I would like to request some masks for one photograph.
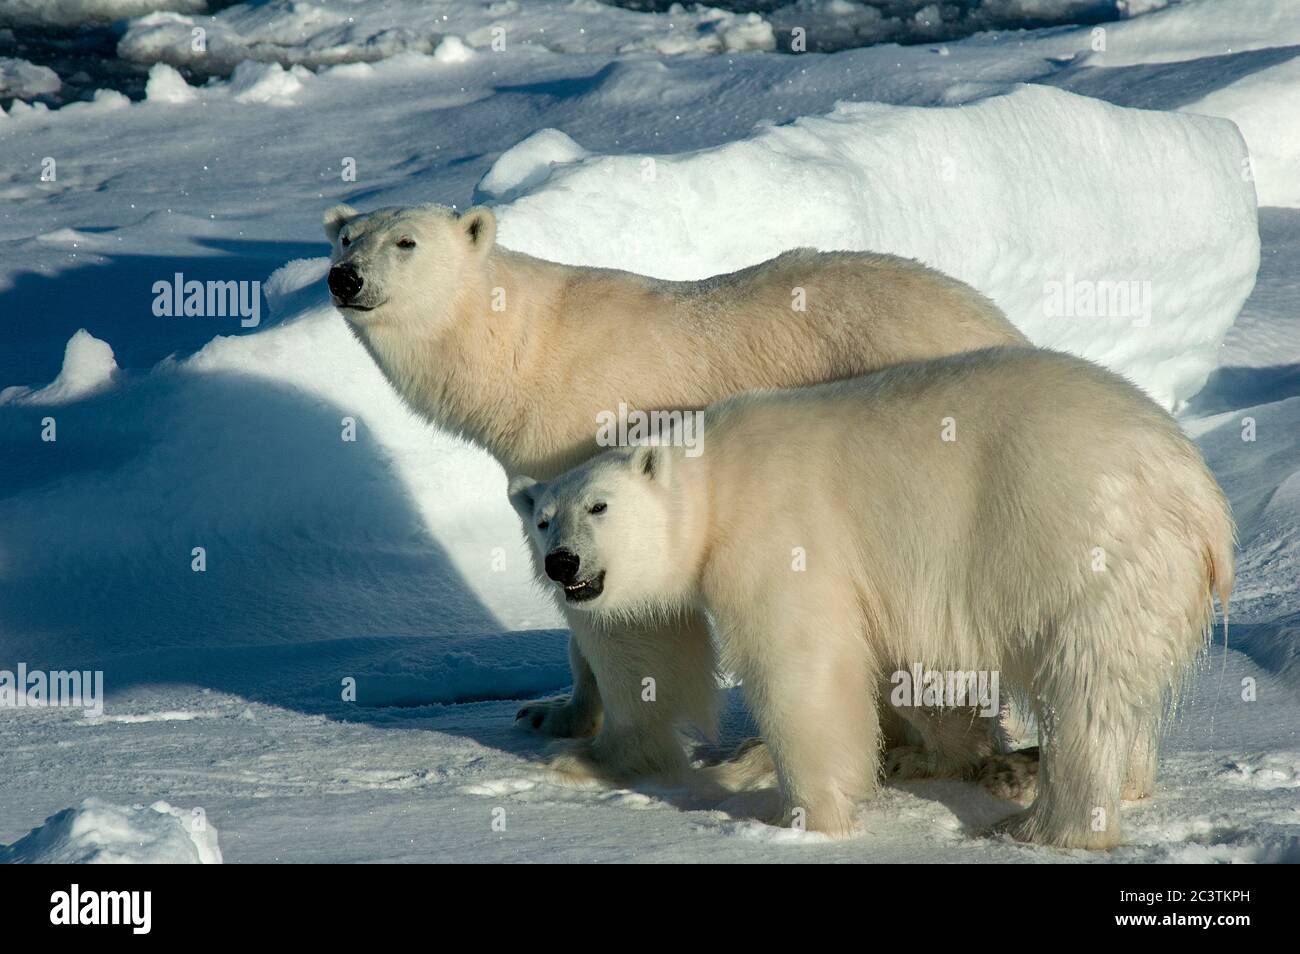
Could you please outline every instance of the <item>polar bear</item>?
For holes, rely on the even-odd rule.
[[[1233,571],[1234,527],[1225,498],[1196,450],[1164,411],[1124,379],[1075,357],[1025,347],[1003,347],[899,366],[847,382],[739,395],[705,411],[703,454],[668,445],[611,450],[547,484],[516,476],[509,491],[551,579],[570,606],[600,620],[632,621],[702,611],[713,618],[725,661],[736,671],[777,770],[786,818],[838,836],[852,831],[855,802],[878,785],[881,742],[875,690],[883,675],[923,666],[938,672],[992,673],[1031,698],[1040,727],[1041,767],[1037,800],[1004,826],[1017,838],[1061,847],[1108,848],[1119,841],[1118,802],[1152,791],[1161,718],[1210,631],[1215,593],[1226,612]]]
[[[878,254],[797,250],[744,270],[696,282],[663,281],[620,271],[560,265],[496,245],[492,211],[475,207],[463,213],[428,205],[360,213],[345,205],[329,209],[323,221],[332,249],[328,283],[335,305],[396,390],[418,414],[488,450],[510,475],[554,476],[597,453],[598,415],[620,407],[696,409],[747,388],[797,386],[844,378],[899,362],[1026,340],[994,305],[974,289],[910,260]],[[692,614],[631,625],[574,612],[566,605],[574,683],[572,697],[524,706],[518,723],[556,737],[596,736],[614,774],[659,774],[679,768],[685,755],[670,725],[712,726],[716,703],[713,651],[704,619]],[[642,680],[651,673],[658,680],[657,716],[649,719],[641,699]],[[968,763],[993,747],[985,738],[972,738],[964,758]]]

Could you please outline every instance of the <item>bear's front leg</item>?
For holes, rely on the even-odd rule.
[[[571,695],[531,702],[520,708],[515,718],[516,725],[527,730],[559,738],[585,738],[594,735],[599,728],[602,712],[602,703],[597,681],[575,638],[571,635],[568,645],[570,663],[573,676],[573,690]]]
[[[675,730],[688,724],[709,734],[713,731],[719,697],[714,678],[715,660],[705,617],[696,613],[681,613],[670,620],[651,623],[616,622],[578,610],[567,610],[574,640],[594,675],[604,707],[596,737],[569,747],[552,761],[551,767],[568,778],[626,782],[648,777],[679,777],[687,768],[686,754]]]
[[[806,593],[786,604],[779,599],[762,600],[738,612],[717,613],[727,663],[741,675],[746,698],[769,747],[784,798],[781,824],[838,837],[854,834],[857,800],[874,792],[878,785],[880,730],[874,687],[876,678],[863,637],[860,616],[852,604],[840,606]]]

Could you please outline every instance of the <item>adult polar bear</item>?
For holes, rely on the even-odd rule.
[[[1149,795],[1155,780],[1158,730],[1166,705],[1206,641],[1217,593],[1226,614],[1233,573],[1233,523],[1225,498],[1197,451],[1167,414],[1130,383],[1081,359],[1028,347],[995,348],[887,369],[857,380],[739,395],[706,410],[706,451],[692,459],[676,446],[610,450],[544,486],[523,476],[511,480],[511,499],[556,584],[586,581],[577,604],[598,618],[666,614],[681,606],[706,610],[716,625],[724,660],[738,675],[776,767],[788,823],[800,808],[807,828],[838,835],[853,832],[856,801],[878,785],[880,744],[875,688],[890,671],[994,672],[1033,699],[1042,753],[1039,796],[1031,809],[1005,826],[1019,838],[1067,848],[1108,848],[1119,842],[1119,801]],[[792,566],[791,544],[806,548],[806,563]]]
[[[625,405],[641,410],[696,409],[745,389],[799,386],[846,378],[896,363],[1026,340],[994,305],[972,288],[912,261],[886,255],[796,250],[750,268],[698,282],[669,282],[614,270],[565,266],[496,246],[494,217],[485,207],[459,214],[438,205],[382,209],[364,215],[342,204],[326,212],[323,225],[333,247],[328,283],[336,306],[396,390],[418,414],[488,450],[512,477],[521,473],[547,479],[595,455],[598,414]],[[525,724],[553,736],[595,737],[588,747],[592,759],[613,777],[673,774],[685,760],[673,726],[686,721],[709,730],[715,719],[714,661],[706,623],[701,615],[637,626],[602,623],[567,607],[574,686],[571,698],[531,704],[519,713]],[[954,734],[934,733],[944,757],[970,768],[991,746],[960,727]],[[653,718],[641,696],[645,677],[657,680]]]

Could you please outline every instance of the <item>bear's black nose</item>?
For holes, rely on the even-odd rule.
[[[341,302],[349,302],[360,292],[364,284],[363,280],[352,265],[345,263],[332,267],[329,272],[327,282],[331,294]]]
[[[580,565],[579,557],[570,550],[559,548],[547,554],[544,561],[545,571],[549,578],[562,584],[567,584],[573,582],[577,576]]]

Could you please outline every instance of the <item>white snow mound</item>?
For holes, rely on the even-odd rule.
[[[66,345],[62,368],[56,379],[44,388],[34,391],[24,387],[6,388],[0,395],[0,405],[8,403],[40,405],[56,405],[75,401],[104,389],[110,385],[118,371],[113,350],[108,343],[96,338],[81,328],[71,337]]]
[[[146,100],[153,103],[184,104],[195,100],[195,92],[176,69],[164,63],[157,63],[150,69],[146,87]]]
[[[460,37],[453,35],[447,35],[435,49],[433,55],[438,62],[456,64],[467,62],[475,56],[474,52]]]
[[[601,156],[553,169],[536,189],[499,209],[501,242],[510,248],[571,263],[623,268],[673,279],[697,279],[755,264],[794,247],[871,250],[910,256],[966,281],[990,296],[1036,344],[1077,353],[1126,374],[1168,408],[1195,393],[1215,366],[1217,349],[1254,284],[1259,257],[1255,193],[1246,169],[1246,147],[1238,130],[1224,119],[1122,108],[1047,87],[1027,86],[968,106],[938,109],[841,102],[831,114],[761,129],[747,139],[691,153],[663,156]],[[498,162],[505,167],[518,161],[510,150]],[[500,179],[516,178],[512,169],[502,168]]]
[[[241,103],[263,103],[275,105],[293,105],[292,95],[302,90],[305,81],[315,79],[310,72],[297,65],[286,70],[276,63],[263,63],[250,60],[241,63],[236,67],[230,81],[230,91],[234,100]]]
[[[10,846],[0,846],[0,863],[90,864],[222,864],[217,830],[201,810],[183,811],[161,800],[149,805],[120,806],[95,798],[87,798],[80,806],[63,810],[48,818],[42,825]]]
[[[1180,109],[1185,112],[1224,117],[1231,120],[1238,126],[1247,142],[1260,205],[1300,208],[1300,55],[1278,65],[1253,73]]]
[[[590,156],[589,152],[560,130],[546,128],[537,131],[503,153],[479,182],[475,190],[475,200],[492,199],[507,201],[526,191],[533,189],[547,179],[555,166],[577,162]]]

